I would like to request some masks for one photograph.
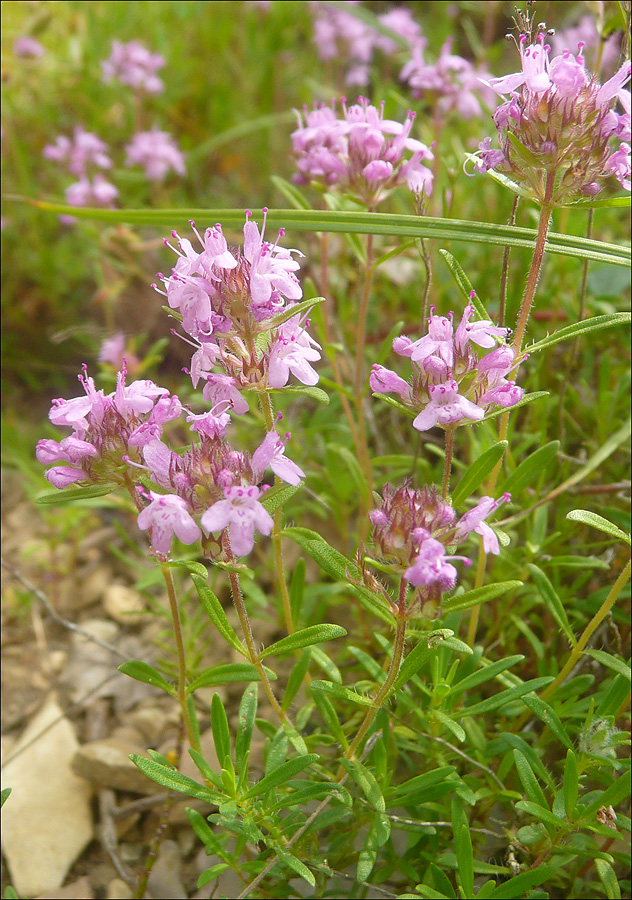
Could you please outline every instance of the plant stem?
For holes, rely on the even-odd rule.
[[[407,587],[406,583],[402,577],[400,585],[399,611],[395,636],[393,656],[384,682],[373,700],[372,706],[368,709],[364,719],[355,737],[344,754],[347,759],[353,759],[358,748],[388,695],[392,686],[396,679],[402,662],[408,618],[405,609],[405,595]],[[341,767],[338,776],[344,771]]]
[[[264,667],[258,656],[250,623],[244,602],[238,573],[232,570],[229,574],[232,597],[240,622],[244,636],[250,660],[257,670],[268,698],[271,704],[281,721],[288,721],[288,717],[281,707],[273,692],[272,688]],[[235,559],[230,544],[229,538],[224,534],[222,544],[224,551],[229,562],[234,563]]]
[[[446,498],[448,493],[450,480],[453,452],[455,426],[447,426],[445,433],[445,450],[444,467],[442,487],[442,500]]]
[[[500,286],[499,299],[498,326],[504,326],[506,311],[507,287],[510,250],[510,246],[505,246],[503,253],[503,257]],[[516,194],[513,201],[512,208],[508,224],[512,228],[515,224],[519,198]]]
[[[285,576],[281,538],[281,521],[282,513],[279,508],[274,515],[274,524],[271,535],[273,543],[275,562],[283,606],[285,623],[288,634],[292,634],[295,630],[292,621],[291,604]],[[274,412],[271,397],[267,392],[260,395],[262,409],[268,432],[274,429]],[[275,475],[275,485],[281,484],[282,479]]]
[[[553,208],[551,202],[553,193],[555,176],[554,172],[547,172],[544,200],[540,212],[536,242],[523,299],[517,321],[513,345],[517,357],[522,349],[522,343],[541,272],[546,246],[546,241]]]
[[[200,750],[199,742],[197,736],[197,730],[192,724],[187,703],[186,682],[186,659],[180,617],[171,568],[165,564],[161,564],[161,570],[165,583],[169,600],[173,628],[177,651],[178,667],[178,674],[177,695],[180,706],[188,740],[191,747],[196,750]]]
[[[484,550],[482,541],[481,539],[477,563],[477,568],[474,585],[474,589],[480,588],[483,583],[485,571],[487,555]],[[480,605],[476,605],[472,610],[468,626],[467,643],[470,647],[474,647],[480,611]]]
[[[544,699],[555,691],[563,682],[582,656],[583,651],[591,637],[613,606],[619,594],[629,579],[632,567],[632,562],[630,559],[614,584],[600,608],[588,624],[572,651],[568,660],[553,682],[547,686],[540,696]]]
[[[372,469],[367,440],[365,416],[364,411],[364,388],[363,384],[364,358],[366,335],[366,321],[373,275],[372,267],[373,259],[373,235],[367,235],[367,246],[365,275],[357,326],[354,390],[356,404],[357,420],[357,446],[359,461],[364,473],[367,483],[367,497],[371,498],[372,486]],[[361,515],[359,528],[361,541],[365,538],[368,525],[366,519],[368,508]]]

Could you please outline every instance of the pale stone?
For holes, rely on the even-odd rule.
[[[158,897],[162,900],[179,900],[188,896],[183,884],[181,874],[182,863],[180,851],[177,843],[172,840],[163,840],[158,851],[158,856],[149,876],[148,887],[153,897]]]
[[[120,878],[114,878],[109,884],[107,890],[107,900],[131,900],[134,896],[134,891]]]
[[[110,584],[103,593],[103,606],[112,619],[122,624],[136,624],[144,620],[145,603],[141,594],[132,588],[118,584]]]
[[[94,894],[88,878],[84,876],[78,880],[55,891],[50,891],[39,895],[35,900],[93,900]]]
[[[145,755],[144,749],[124,741],[113,739],[104,739],[87,743],[78,748],[72,761],[72,768],[76,774],[98,786],[141,794],[150,794],[164,791],[165,789],[150,779],[128,758],[131,753]]]
[[[58,890],[71,866],[93,837],[93,826],[90,800],[92,792],[91,786],[71,770],[70,763],[78,745],[72,726],[55,700],[51,697],[37,714],[13,748],[10,759],[2,770],[2,786],[12,787],[12,794],[2,809],[2,848],[11,876],[11,882],[19,896],[32,896]]]

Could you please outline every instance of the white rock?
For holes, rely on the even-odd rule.
[[[145,604],[142,595],[132,588],[118,584],[110,584],[105,590],[103,596],[103,603],[105,609],[112,619],[122,624],[136,624],[145,618],[143,614]]]
[[[2,809],[2,847],[10,872],[12,884],[19,896],[33,896],[60,889],[68,870],[94,836],[90,801],[92,790],[88,782],[73,773],[69,764],[79,746],[72,727],[54,698],[50,698],[31,722],[12,750],[10,757],[2,772],[2,787],[12,787],[12,793]]]

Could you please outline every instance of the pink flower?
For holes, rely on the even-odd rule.
[[[456,556],[446,556],[444,545],[430,536],[421,541],[418,554],[412,565],[405,571],[404,576],[414,587],[420,587],[438,583],[442,590],[448,590],[454,587],[458,574],[456,568],[447,561],[451,559],[458,559],[470,564],[470,560],[464,557]]]
[[[265,305],[270,299],[273,288],[288,299],[296,301],[302,298],[302,289],[294,273],[299,267],[299,263],[292,258],[291,252],[303,254],[295,250],[287,250],[263,241],[267,208],[263,208],[264,220],[261,236],[255,221],[248,220],[244,227],[244,257],[250,264],[250,291],[254,305]]]
[[[268,432],[262,443],[253,454],[252,459],[253,472],[257,480],[261,479],[266,469],[270,467],[276,476],[295,487],[305,475],[303,471],[297,464],[285,457],[285,444],[290,437],[289,432],[286,436],[285,442],[281,440],[275,430]]]
[[[249,410],[249,405],[247,401],[239,391],[236,384],[235,379],[230,376],[216,373],[211,373],[206,376],[207,379],[203,389],[203,396],[204,400],[213,404],[217,404],[221,402],[225,402],[229,404],[229,408],[237,415],[246,414]]]
[[[104,81],[108,82],[116,79],[136,90],[151,94],[157,94],[162,92],[164,88],[163,82],[155,73],[165,65],[165,60],[161,55],[151,52],[139,41],[135,40],[125,44],[114,39],[110,57],[101,63]]]
[[[508,328],[496,326],[489,320],[480,320],[470,323],[470,319],[475,313],[474,307],[470,304],[465,309],[460,323],[455,334],[455,342],[458,349],[462,351],[465,347],[468,340],[483,348],[490,349],[496,345],[496,338],[505,338],[509,332]]]
[[[102,175],[97,174],[91,182],[87,177],[70,185],[65,192],[67,203],[71,206],[81,207],[92,206],[102,208],[112,207],[113,202],[118,195],[118,188],[109,183]]]
[[[310,337],[302,326],[299,315],[281,325],[273,342],[269,357],[268,378],[268,385],[273,388],[285,387],[291,371],[302,384],[315,385],[319,379],[318,373],[313,369],[310,363],[318,360],[322,357],[318,351],[320,345]]]
[[[227,403],[221,403],[210,411],[201,415],[190,414],[186,417],[186,421],[190,423],[190,429],[210,439],[221,438],[226,434],[226,427],[230,421],[230,417],[226,410]]]
[[[247,555],[253,549],[255,529],[265,535],[269,535],[275,522],[259,501],[261,493],[258,487],[252,486],[231,486],[224,489],[225,499],[216,502],[201,516],[201,525],[208,533],[220,531],[228,527],[233,552],[238,556]]]
[[[39,58],[45,54],[45,49],[35,38],[28,36],[17,37],[14,43],[14,51],[16,56],[22,58]]]
[[[146,176],[151,181],[163,181],[170,169],[182,176],[186,175],[186,169],[183,155],[178,148],[172,136],[161,130],[155,128],[151,130],[135,134],[132,140],[126,147],[126,166],[140,165],[144,167]]]
[[[200,529],[190,514],[187,502],[177,495],[163,495],[153,492],[149,492],[152,500],[148,507],[142,510],[138,516],[138,527],[142,530],[151,529],[151,538],[154,549],[164,555],[169,553],[174,535],[185,544],[191,544],[200,538]]]
[[[462,543],[473,531],[483,537],[483,546],[485,553],[500,554],[500,549],[498,539],[494,531],[484,520],[504,502],[508,502],[511,498],[510,493],[505,493],[501,499],[497,501],[489,496],[485,496],[480,499],[476,507],[464,514],[457,523],[454,539],[456,543]]]
[[[372,391],[379,393],[396,393],[405,399],[411,400],[411,386],[402,378],[392,371],[378,364],[373,364],[371,372],[369,382]]]
[[[483,418],[485,414],[484,410],[458,393],[458,385],[456,381],[452,380],[442,384],[434,385],[429,385],[428,391],[431,399],[425,408],[417,416],[413,422],[413,426],[420,432],[426,431],[438,424],[443,426],[461,423],[464,419],[479,420]]]
[[[54,144],[49,144],[44,147],[43,154],[45,158],[67,164],[70,173],[84,179],[91,167],[103,169],[108,169],[112,167],[112,162],[108,154],[109,147],[94,134],[86,131],[79,126],[74,129],[73,139],[71,139],[63,135],[58,136]]]

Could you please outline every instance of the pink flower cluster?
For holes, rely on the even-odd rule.
[[[163,426],[181,415],[183,408],[178,398],[150,381],[137,381],[126,386],[125,368],[118,374],[116,391],[108,395],[95,388],[93,379],[84,374],[79,376],[86,396],[54,401],[49,416],[54,425],[72,427],[72,435],[61,440],[43,439],[37,445],[36,456],[41,463],[50,467],[46,473],[47,480],[58,489],[81,483],[85,485],[112,483],[127,487],[138,482],[144,472],[164,493],[147,491],[138,486],[139,496],[151,502],[139,513],[138,524],[142,530],[151,529],[152,543],[156,552],[167,555],[174,535],[186,543],[192,543],[201,536],[194,516],[199,516],[201,527],[209,534],[228,530],[233,553],[243,556],[252,550],[255,530],[268,535],[272,526],[272,519],[259,500],[267,486],[260,486],[268,469],[289,484],[298,485],[305,472],[284,455],[289,433],[283,441],[273,429],[252,455],[232,450],[226,439],[229,402],[223,400],[205,414],[186,416],[192,430],[199,440],[181,455],[172,451],[163,440]]]
[[[54,144],[47,144],[43,151],[44,157],[67,166],[69,172],[80,179],[66,188],[66,198],[69,205],[80,207],[86,206],[111,207],[118,194],[117,188],[106,179],[97,169],[108,169],[112,167],[108,146],[95,135],[78,126],[74,130],[73,138],[62,135],[58,136]]]
[[[376,393],[397,393],[404,405],[417,413],[412,425],[419,431],[423,432],[437,425],[444,428],[480,420],[497,406],[508,408],[522,400],[523,390],[506,377],[515,366],[515,352],[501,340],[508,335],[508,329],[496,326],[489,320],[470,321],[475,313],[473,305],[468,305],[455,331],[451,317],[436,316],[431,310],[428,333],[416,341],[402,335],[394,339],[393,348],[399,355],[410,358],[413,365],[413,376],[411,382],[406,381],[394,372],[380,365],[374,365],[370,377],[370,387]],[[491,351],[479,359],[474,346]]]
[[[144,168],[147,179],[151,181],[163,181],[170,169],[182,176],[186,175],[186,168],[183,155],[178,148],[172,136],[162,130],[155,128],[148,131],[138,132],[126,148],[126,166],[140,165]]]
[[[323,61],[344,59],[347,65],[346,84],[363,87],[369,83],[370,64],[376,49],[387,55],[393,55],[399,48],[395,41],[343,9],[336,9],[318,2],[311,2],[310,6],[314,16],[314,40],[318,54]],[[410,11],[404,7],[397,7],[378,15],[378,21],[401,37],[411,46],[419,46],[425,44],[420,27],[414,20]],[[350,7],[359,6],[359,0],[348,0],[346,5]]]
[[[432,173],[422,162],[433,158],[432,152],[426,145],[410,136],[416,114],[409,112],[404,123],[384,118],[384,105],[378,108],[369,104],[367,99],[360,97],[357,104],[348,107],[343,99],[342,106],[343,118],[338,118],[333,107],[322,106],[310,111],[306,108],[301,116],[297,111],[298,127],[291,135],[299,173],[293,178],[296,183],[320,182],[326,185],[336,185],[351,192],[362,202],[372,207],[394,186],[406,183],[412,192],[430,194],[432,187]]]
[[[437,61],[433,63],[426,62],[423,45],[418,44],[413,47],[411,57],[402,70],[400,78],[407,83],[413,97],[424,100],[434,106],[441,117],[454,112],[464,119],[470,119],[482,114],[483,107],[492,108],[494,104],[494,93],[483,81],[491,76],[462,57],[452,53],[453,38],[449,38],[442,47]]]
[[[415,489],[407,483],[393,492],[388,484],[384,490],[381,504],[369,515],[374,529],[373,540],[383,562],[393,566],[417,591],[408,612],[415,615],[419,606],[424,615],[434,616],[440,614],[441,592],[454,588],[458,574],[453,562],[458,560],[469,566],[471,561],[465,557],[447,554],[445,550],[465,541],[473,533],[481,534],[485,552],[497,555],[500,551],[498,539],[494,531],[485,521],[497,507],[511,498],[507,493],[498,501],[488,496],[482,497],[475,507],[458,519],[450,502],[439,497],[434,486]]]
[[[576,56],[566,49],[552,59],[544,35],[540,34],[535,42],[529,43],[528,35],[520,35],[521,71],[499,78],[490,79],[489,85],[497,94],[510,96],[494,113],[500,146],[499,150],[491,148],[491,139],[487,138],[480,144],[475,171],[484,172],[492,168],[506,173],[541,202],[545,200],[545,183],[554,178],[554,189],[545,202],[564,204],[583,195],[592,196],[600,192],[604,178],[614,176],[626,190],[630,190],[630,93],[624,88],[630,77],[631,66],[628,60],[603,86],[587,71],[581,42]],[[619,101],[622,113],[612,108]]]
[[[193,227],[199,242],[199,249],[173,232],[179,258],[170,277],[162,276],[168,303],[182,318],[182,328],[192,340],[195,348],[190,371],[194,387],[204,380],[203,399],[215,404],[226,400],[236,413],[246,412],[248,405],[239,392],[244,389],[264,390],[283,388],[292,373],[302,384],[315,385],[319,377],[311,364],[320,359],[319,346],[306,332],[307,321],[303,315],[291,315],[291,309],[302,296],[302,289],[295,273],[300,265],[292,254],[301,255],[298,250],[289,250],[264,240],[266,210],[264,210],[264,227],[262,233],[247,210],[243,247],[229,249],[220,224],[210,228],[202,235]],[[216,365],[225,370],[223,375],[211,372]]]
[[[140,41],[136,40],[126,43],[114,40],[112,46],[110,57],[101,63],[104,78],[106,82],[117,80],[135,90],[149,94],[160,94],[164,89],[164,85],[161,79],[156,74],[165,64],[165,59],[159,54],[150,52]]]

